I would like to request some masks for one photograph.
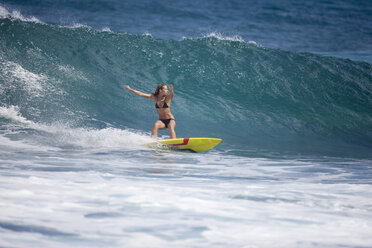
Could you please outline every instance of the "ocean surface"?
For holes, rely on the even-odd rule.
[[[0,1],[0,247],[243,247],[247,248],[274,247],[372,247],[372,1],[272,1],[211,1],[60,1]],[[223,139],[222,143],[210,151],[195,154],[150,149],[143,144],[154,141],[150,136],[153,123],[159,118],[151,100],[141,98],[121,87],[125,84],[149,94],[162,82],[173,84],[175,93],[171,109],[177,123],[176,129],[177,137],[213,137]],[[160,138],[169,138],[168,130],[160,131]]]

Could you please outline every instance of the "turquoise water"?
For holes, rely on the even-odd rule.
[[[306,52],[266,47],[246,39],[213,33],[204,36],[179,39],[161,38],[148,34],[122,33],[79,25],[70,26],[48,23],[2,8],[0,26],[0,247],[230,247],[368,247],[371,243],[372,210],[371,206],[372,140],[372,81],[371,64],[342,57],[342,52],[328,56]],[[121,85],[126,84],[144,92],[152,92],[160,81],[174,85],[175,93],[171,110],[177,121],[177,137],[220,137],[224,141],[213,150],[198,154],[189,154],[151,150],[142,145],[153,140],[149,136],[153,124],[158,118],[154,105],[150,100],[138,97],[124,89]],[[161,138],[168,138],[168,131],[160,131]]]
[[[136,129],[148,133],[157,117],[151,102],[124,91],[121,85],[130,84],[133,88],[146,92],[152,92],[158,83],[163,82],[174,85],[176,94],[172,110],[177,119],[177,132],[179,137],[194,136],[220,137],[226,141],[221,146],[222,150],[230,149],[259,150],[309,155],[315,154],[358,157],[370,157],[372,138],[372,84],[371,65],[367,63],[322,56],[306,53],[297,53],[266,48],[240,41],[226,40],[210,37],[177,41],[169,40],[158,40],[146,35],[133,35],[96,31],[86,27],[70,28],[17,20],[1,19],[2,73],[1,79],[3,96],[1,102],[3,108],[17,107],[22,116],[37,123],[63,123],[73,127],[94,128],[112,127]]]

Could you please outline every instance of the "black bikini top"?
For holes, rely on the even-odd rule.
[[[162,108],[169,108],[169,107],[165,101]],[[155,107],[158,108],[160,108],[157,103],[155,103]]]

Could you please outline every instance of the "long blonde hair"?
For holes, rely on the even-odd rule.
[[[156,89],[154,95],[157,96],[158,96],[161,89],[163,89],[164,85],[165,86],[167,85],[163,83],[161,84],[159,84]]]

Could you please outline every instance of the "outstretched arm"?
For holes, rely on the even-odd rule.
[[[131,86],[127,85],[124,85],[125,88],[137,95],[145,98],[151,98],[152,96],[152,94],[145,93],[135,90],[129,87]]]

